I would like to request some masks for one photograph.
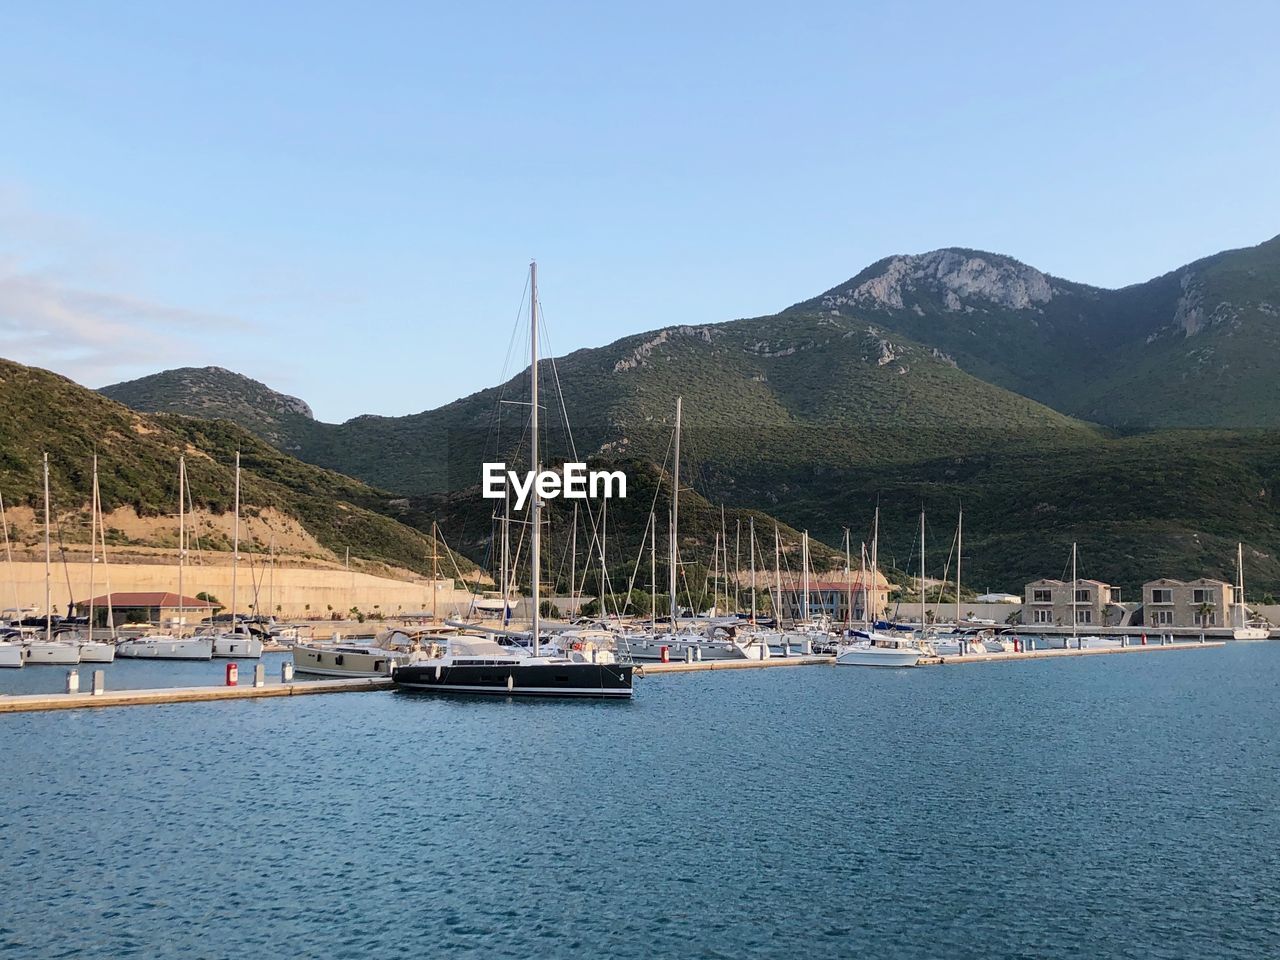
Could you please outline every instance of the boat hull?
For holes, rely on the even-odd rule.
[[[919,650],[871,646],[845,648],[836,658],[836,665],[856,666],[899,667],[914,667],[920,656]]]
[[[210,638],[169,638],[157,639],[138,638],[138,639],[121,641],[117,646],[116,655],[121,658],[134,659],[191,660],[199,661],[210,660],[212,656],[212,643]]]
[[[488,665],[448,665],[414,664],[398,667],[392,675],[397,686],[412,690],[480,695],[623,699],[632,697],[633,666],[626,664],[559,663],[526,665],[509,663]]]
[[[0,643],[0,668],[22,668],[25,662],[23,647],[19,644],[9,643]]]
[[[79,657],[81,663],[110,663],[114,661],[117,647],[112,643],[93,641],[87,641],[80,644]]]
[[[26,645],[26,661],[31,664],[74,665],[80,663],[80,654],[79,645],[54,641],[52,642],[32,642]]]
[[[295,672],[314,676],[340,678],[365,677],[388,677],[396,665],[407,661],[407,656],[389,650],[378,654],[327,649],[294,644],[291,648]]]
[[[260,659],[263,653],[263,642],[256,638],[234,637],[213,637],[211,658],[248,659]]]

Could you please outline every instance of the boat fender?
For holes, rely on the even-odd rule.
[[[507,688],[509,692],[513,690],[514,684],[514,678],[513,674],[509,674],[507,682]]]
[[[438,682],[441,676],[441,666],[437,664],[435,668],[435,678]]]

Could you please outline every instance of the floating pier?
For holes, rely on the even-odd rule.
[[[829,665],[835,663],[835,657],[830,655],[806,655],[808,656],[774,657],[765,660],[745,659],[657,662],[648,662],[637,664],[637,673],[642,676],[671,673],[696,672],[702,671],[797,666]]]
[[[70,693],[0,696],[0,713],[44,711],[116,706],[129,706],[246,699],[383,690],[390,690],[394,686],[390,678],[353,678],[283,683],[279,682],[262,685],[208,686]]]

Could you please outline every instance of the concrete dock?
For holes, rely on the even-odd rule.
[[[209,701],[249,699],[392,689],[394,685],[389,678],[354,678],[283,683],[277,682],[258,687],[251,684],[232,686],[211,686],[105,691],[97,695],[87,692],[70,694],[64,693],[0,696],[0,713],[24,712]]]
[[[777,657],[764,660],[739,659],[731,660],[675,661],[665,663],[659,662],[648,662],[637,664],[637,672],[642,676],[672,673],[695,672],[716,670],[746,669],[797,666],[828,665],[835,663],[835,657],[828,655],[811,655],[782,658]]]

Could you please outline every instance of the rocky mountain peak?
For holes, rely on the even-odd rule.
[[[839,309],[845,305],[894,309],[919,308],[918,300],[940,298],[945,309],[956,311],[991,305],[1012,309],[1032,309],[1051,300],[1056,291],[1050,276],[1011,258],[969,250],[946,248],[919,255],[898,255],[881,261],[864,271],[844,286],[830,291],[821,298],[824,309]]]

